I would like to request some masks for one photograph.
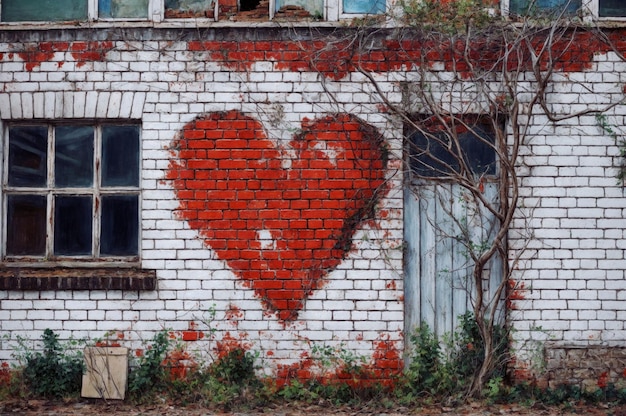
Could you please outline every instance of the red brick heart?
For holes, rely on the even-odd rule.
[[[362,221],[372,218],[374,207],[383,193],[386,159],[381,135],[376,129],[349,114],[338,114],[312,121],[303,121],[301,131],[295,135],[288,148],[279,148],[269,139],[258,121],[237,111],[212,113],[187,124],[175,140],[173,158],[167,176],[172,182],[179,204],[178,216],[186,221],[233,271],[251,287],[267,308],[284,321],[295,319],[307,296],[322,286],[324,277],[342,261],[350,249],[353,234]]]

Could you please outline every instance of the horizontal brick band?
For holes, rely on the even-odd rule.
[[[10,268],[0,268],[0,290],[33,290],[37,291],[48,290],[156,290],[156,270],[144,270],[133,268]]]

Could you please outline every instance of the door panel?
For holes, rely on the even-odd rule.
[[[421,184],[405,190],[405,218],[404,223],[405,245],[405,327],[407,334],[411,332],[424,321],[438,337],[454,331],[458,324],[458,317],[468,311],[472,310],[472,303],[475,293],[471,277],[473,263],[469,255],[471,251],[480,252],[495,234],[497,227],[495,218],[485,210],[477,207],[458,184]],[[487,296],[493,295],[501,278],[501,260],[497,258],[492,261],[484,277]],[[490,201],[496,203],[498,196],[496,183],[485,183],[484,196]]]

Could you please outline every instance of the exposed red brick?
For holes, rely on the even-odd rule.
[[[301,131],[289,145],[296,155],[290,168],[284,169],[281,161],[289,156],[288,149],[277,148],[267,137],[259,121],[235,111],[226,113],[214,113],[190,123],[184,128],[174,146],[178,151],[178,158],[172,162],[167,177],[172,180],[180,203],[178,214],[194,228],[239,277],[247,282],[264,304],[284,321],[295,319],[307,296],[323,284],[323,277],[340,263],[351,247],[351,237],[361,222],[372,215],[372,210],[382,193],[386,163],[380,133],[351,115],[340,114],[303,122]],[[199,139],[207,155],[200,159],[191,150]],[[339,172],[344,179],[325,179],[325,172]],[[206,138],[210,133],[217,137],[208,144]],[[189,194],[190,189],[204,192]],[[209,126],[203,135],[201,126]]]

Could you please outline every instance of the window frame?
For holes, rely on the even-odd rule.
[[[91,22],[160,22],[164,20],[165,10],[165,0],[148,0],[148,7],[147,16],[144,18],[119,18],[99,17],[99,0],[85,0],[87,4],[88,13],[86,21]],[[40,20],[34,21],[30,20],[16,21],[3,21],[1,14],[1,5],[4,0],[0,0],[0,24],[5,25],[55,23],[62,23],[72,20]],[[169,18],[166,20],[187,20],[190,18],[175,18],[171,19]],[[214,20],[207,18],[192,18],[195,20]]]
[[[624,16],[600,16],[599,11],[599,6],[600,0],[581,0],[582,8],[584,10],[588,10],[591,18],[600,20],[601,21],[626,21],[626,8],[624,11]],[[501,12],[505,15],[509,15],[509,10],[510,0],[501,0]]]
[[[2,249],[0,253],[2,264],[6,266],[18,266],[27,265],[40,267],[55,266],[113,266],[136,267],[140,265],[141,253],[141,221],[142,203],[141,180],[142,161],[141,152],[141,123],[128,120],[48,120],[36,121],[26,121],[4,122],[2,126],[2,142],[1,149],[2,171],[0,221],[2,228],[1,237]],[[93,183],[91,187],[57,187],[53,182],[55,166],[55,128],[62,126],[88,126],[94,129]],[[46,201],[46,218],[45,253],[41,255],[7,255],[8,228],[8,203],[9,195],[43,195]],[[9,128],[33,126],[47,127],[46,185],[42,187],[9,186]],[[65,196],[90,196],[92,201],[91,213],[93,217],[91,225],[91,255],[54,255],[55,230],[54,197]],[[123,126],[136,127],[138,132],[137,137],[137,186],[113,186],[105,187],[101,185],[102,173],[103,136],[102,131],[103,126]],[[137,230],[136,253],[131,255],[100,255],[102,234],[100,226],[102,221],[102,196],[128,196],[135,196],[137,203],[137,215],[136,222]]]
[[[88,15],[85,23],[96,23],[109,24],[117,22],[142,23],[185,22],[189,21],[198,22],[209,22],[221,20],[218,12],[220,7],[220,0],[215,0],[213,14],[214,18],[206,17],[165,17],[165,0],[149,0],[148,9],[148,16],[145,18],[119,18],[99,17],[98,12],[98,0],[83,0],[87,2],[88,10]],[[322,8],[323,12],[322,21],[329,22],[333,22],[357,18],[382,16],[390,10],[390,3],[385,0],[385,11],[382,13],[348,13],[344,11],[344,0],[323,0]],[[2,20],[1,12],[2,10],[1,5],[4,0],[0,0],[0,26],[37,25],[64,24],[71,20],[34,20],[6,21]],[[270,0],[268,14],[269,15],[268,22],[272,21],[276,13],[276,0]],[[239,22],[245,22],[244,19]]]

